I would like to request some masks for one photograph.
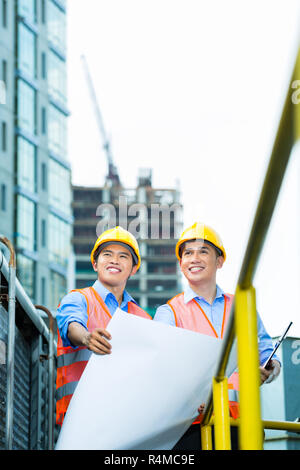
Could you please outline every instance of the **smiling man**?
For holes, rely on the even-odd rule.
[[[110,354],[112,350],[110,342],[111,336],[106,329],[107,324],[118,307],[127,312],[144,318],[151,319],[150,315],[140,308],[135,301],[125,290],[126,284],[129,277],[135,274],[139,268],[141,262],[138,244],[133,234],[118,226],[102,233],[97,240],[91,253],[91,260],[94,270],[97,274],[97,279],[93,286],[72,291],[63,298],[58,308],[56,317],[58,328],[57,355],[57,397],[56,418],[57,424],[62,424],[66,412],[73,393],[92,352],[99,354]]]
[[[216,283],[217,271],[221,269],[226,259],[226,253],[219,235],[209,226],[197,222],[183,232],[176,246],[176,255],[179,261],[181,270],[188,283],[185,290],[157,309],[154,320],[178,327],[223,339],[233,300],[233,295],[225,293]],[[180,450],[201,450],[200,426],[194,426],[202,421],[200,416],[187,431],[173,449]],[[265,329],[259,315],[257,315],[258,337],[260,365],[264,363],[273,349],[272,341]],[[234,373],[228,380],[229,388],[229,403],[230,413],[233,418],[239,417],[237,394],[238,388],[238,374]],[[280,373],[280,364],[277,357],[273,359],[271,371],[259,366],[261,383],[272,381]],[[237,448],[237,427],[232,427],[232,448]],[[206,358],[199,358],[200,361]]]

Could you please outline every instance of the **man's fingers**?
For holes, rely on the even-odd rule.
[[[100,336],[103,336],[107,338],[107,339],[111,339],[111,335],[107,330],[103,329],[95,329],[94,331],[100,334]]]
[[[90,348],[95,352],[101,354],[110,354],[111,352],[111,345],[107,340],[107,339],[111,339],[111,335],[110,334],[107,330],[101,329],[96,329],[92,332],[90,340]]]
[[[267,370],[261,366],[260,367],[260,374],[261,384],[263,384],[268,378],[271,375],[272,371],[273,370]]]
[[[108,347],[103,344],[98,343],[92,346],[94,347],[92,348],[95,353],[102,354],[110,354],[111,352],[111,347]]]
[[[201,414],[204,412],[205,407],[205,403],[204,403],[200,405],[198,409],[198,413]]]
[[[94,339],[91,344],[97,352],[104,353],[110,353],[111,351],[111,345],[103,338],[94,338]]]

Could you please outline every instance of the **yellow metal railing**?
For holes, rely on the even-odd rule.
[[[244,450],[263,450],[263,429],[282,429],[296,432],[300,432],[300,423],[273,421],[262,421],[261,416],[259,384],[260,384],[257,330],[256,303],[256,294],[252,283],[277,200],[288,162],[294,145],[300,137],[300,106],[294,98],[296,85],[300,86],[300,49],[299,49],[284,105],[283,110],[273,148],[249,238],[236,289],[234,303],[223,344],[222,356],[218,365],[217,373],[213,380],[213,392],[207,407],[201,428],[202,449],[211,450],[212,446],[211,426],[214,425],[215,450],[231,450],[230,425],[239,426],[239,449]],[[229,419],[227,379],[225,371],[235,334],[237,339],[237,354],[240,386],[239,395],[240,416],[238,420]]]

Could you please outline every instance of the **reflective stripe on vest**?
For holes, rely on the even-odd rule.
[[[187,303],[184,302],[184,293],[181,293],[166,302],[171,308],[173,312],[176,326],[219,338],[218,334],[202,308],[195,299],[193,299]],[[232,417],[237,418],[238,416],[238,375],[235,371],[228,379],[228,390],[230,413]],[[234,296],[230,294],[226,294],[224,297],[224,308],[220,338],[224,338],[224,333],[229,317]],[[202,420],[198,417],[194,423],[198,423]]]
[[[228,389],[228,395],[229,401],[236,402],[238,402],[239,398],[238,391],[233,389]]]
[[[75,382],[70,382],[60,387],[56,390],[56,397],[57,401],[61,400],[64,397],[69,395],[73,395],[74,392],[78,383],[78,381],[73,381]]]
[[[229,377],[228,382],[228,391],[229,401],[234,402],[238,402],[239,400],[239,376],[237,372],[235,372]]]
[[[65,366],[68,366],[74,363],[82,361],[88,361],[92,352],[89,350],[85,348],[86,349],[81,349],[72,353],[69,353],[60,355],[57,359],[57,368]]]
[[[56,420],[57,424],[62,424],[64,416],[67,410],[71,397],[92,353],[91,351],[84,347],[73,348],[69,346],[64,348],[59,331],[58,330],[57,351],[57,360],[56,397],[57,401],[56,406]],[[93,287],[70,291],[73,292],[78,292],[85,297],[87,306],[87,330],[91,332],[96,328],[101,328],[105,329],[112,316],[103,300]],[[153,318],[133,302],[128,302],[128,313],[149,319]]]

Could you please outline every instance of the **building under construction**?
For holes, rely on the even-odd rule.
[[[103,229],[112,228],[115,224],[129,230],[133,225],[136,230],[142,259],[141,266],[137,274],[128,281],[127,289],[141,307],[153,315],[157,307],[179,292],[181,288],[181,279],[178,262],[175,256],[176,239],[182,229],[182,206],[180,202],[180,193],[178,189],[152,188],[151,170],[142,169],[138,177],[137,187],[132,189],[126,189],[119,185],[106,185],[102,187],[89,187],[73,186],[73,203],[74,227],[73,246],[76,262],[76,288],[82,288],[93,284],[96,277],[90,261],[90,254],[96,239]],[[105,220],[105,211],[108,212]]]

